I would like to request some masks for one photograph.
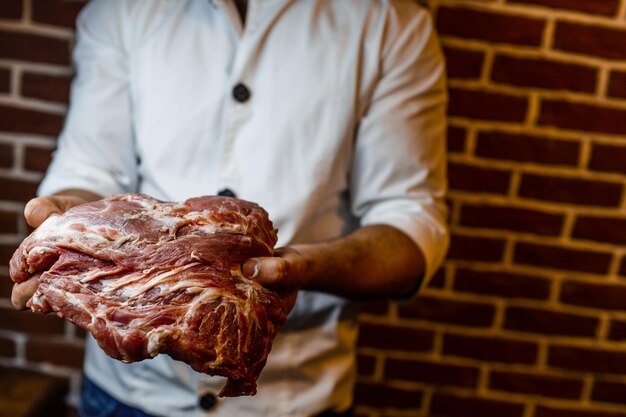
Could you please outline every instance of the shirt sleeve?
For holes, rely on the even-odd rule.
[[[449,234],[446,223],[447,209],[444,200],[447,187],[445,160],[446,109],[447,99],[444,61],[429,11],[416,5],[409,10],[396,10],[388,15],[380,59],[381,74],[368,107],[360,121],[355,146],[355,152],[351,174],[351,207],[353,214],[361,219],[361,225],[384,224],[392,226],[405,233],[418,245],[425,257],[425,274],[421,285],[427,283],[443,260],[448,248]]]
[[[129,70],[125,42],[123,11],[118,1],[102,0],[93,0],[83,9],[77,21],[77,39],[73,54],[76,75],[72,85],[69,109],[53,160],[38,190],[39,195],[46,195],[70,188],[84,189],[106,196],[135,190],[137,185],[137,161],[133,143],[132,112],[129,88]]]

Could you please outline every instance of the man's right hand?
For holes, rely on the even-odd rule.
[[[27,203],[24,211],[24,215],[27,222],[31,227],[37,228],[49,217],[55,215],[60,215],[71,208],[84,203],[98,200],[103,197],[99,195],[85,190],[72,189],[63,191],[51,196],[38,197],[31,200]],[[24,282],[14,284],[12,291],[11,300],[13,305],[16,309],[23,310],[27,308],[27,303],[36,291],[38,286],[38,279],[34,277]]]

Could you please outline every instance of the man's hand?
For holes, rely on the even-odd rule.
[[[242,271],[245,276],[259,283],[265,287],[275,290],[281,297],[283,301],[283,308],[288,314],[295,304],[297,296],[298,290],[306,286],[309,276],[307,273],[307,259],[300,253],[296,247],[284,247],[276,250],[273,257],[266,257],[252,258],[246,261],[242,267]]]
[[[370,299],[394,297],[398,298],[410,296],[418,290],[425,270],[424,257],[417,245],[406,235],[393,227],[384,225],[365,226],[345,237],[322,243],[295,245],[277,249],[274,257],[262,257],[249,259],[244,263],[242,270],[245,276],[258,282],[264,286],[286,294],[296,294],[299,289],[305,289],[326,292],[354,299]],[[294,297],[286,301],[296,302]],[[293,305],[285,304],[291,309]]]
[[[97,200],[102,198],[100,195],[83,190],[66,190],[52,196],[37,197],[29,201],[26,206],[24,211],[24,215],[27,222],[31,227],[38,228],[48,217],[56,215],[60,215],[74,206],[88,202]],[[11,300],[13,305],[16,309],[23,310],[27,308],[27,304],[35,292],[38,286],[38,281],[36,277],[33,277],[24,282],[14,284],[12,291]]]

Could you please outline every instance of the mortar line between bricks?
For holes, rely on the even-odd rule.
[[[531,18],[537,18],[541,20],[545,20],[547,16],[554,19],[571,21],[576,23],[591,24],[598,26],[615,29],[624,29],[612,16],[591,15],[589,13],[544,7],[538,5],[503,3],[490,2],[486,4],[480,3],[476,3],[468,4],[467,0],[446,0],[437,2],[448,7],[468,9],[471,10],[493,12],[509,16]]]
[[[4,177],[4,179],[8,179],[21,180],[32,182],[37,182],[41,180],[43,173],[26,172],[26,171],[19,170],[18,166],[18,170],[14,170],[0,169],[0,177]]]
[[[541,45],[539,49],[544,52],[548,51],[553,49],[553,42],[554,36],[556,29],[556,24],[554,16],[548,16],[546,20]]]
[[[605,65],[599,67],[597,82],[596,96],[601,99],[604,99],[608,97],[609,77],[610,68]]]
[[[444,289],[448,292],[452,292],[454,291],[453,284],[456,272],[456,266],[447,264],[445,266],[444,264],[445,272],[444,279],[445,277],[444,285]]]
[[[611,243],[605,243],[575,239],[563,239],[559,237],[535,235],[534,234],[517,232],[515,236],[515,242],[535,244],[542,246],[557,246],[563,249],[576,250],[607,253],[612,251],[615,245]],[[482,237],[494,239],[506,239],[511,232],[510,231],[496,230],[461,226],[453,229],[455,235],[470,237]],[[576,270],[572,271],[564,269],[545,267],[548,270],[555,271],[562,271],[571,273],[580,272]],[[605,273],[590,273],[591,275],[603,277],[612,272],[610,270]],[[501,261],[500,264],[507,266],[514,264],[508,264]],[[480,236],[476,235],[480,232]]]
[[[524,124],[528,127],[536,126],[539,117],[540,103],[539,93],[536,91],[531,91],[528,97],[528,105],[527,112]]]
[[[592,390],[593,386],[593,381],[594,379],[592,374],[586,374],[583,379],[583,386],[581,394],[581,400],[583,404],[590,405],[591,403]]]
[[[5,66],[10,66],[14,65],[21,68],[23,71],[27,71],[38,72],[47,74],[52,75],[62,75],[73,74],[74,72],[71,66],[63,65],[57,65],[45,63],[29,62],[11,59],[0,58],[0,65]]]
[[[6,105],[15,107],[26,110],[41,111],[43,112],[65,116],[67,111],[67,105],[49,102],[43,100],[26,98],[19,95],[15,97],[4,95],[0,95],[0,105]]]
[[[21,143],[14,143],[14,164],[12,170],[14,174],[19,175],[22,173],[22,168],[25,164],[25,149],[24,151],[25,146]]]
[[[618,11],[616,15],[616,20],[620,21],[626,18],[626,0],[621,0],[619,6]]]
[[[422,415],[427,416],[429,415],[429,413],[432,401],[432,397],[434,392],[434,390],[431,386],[427,386],[423,391],[422,404],[421,411]]]
[[[453,88],[459,88],[498,94],[505,94],[513,97],[529,99],[532,93],[537,93],[541,99],[564,101],[598,107],[620,110],[626,110],[626,100],[612,97],[600,97],[596,95],[582,93],[565,90],[555,90],[525,87],[506,84],[501,84],[491,83],[487,85],[482,85],[480,81],[455,79],[449,81],[448,85]]]
[[[458,191],[449,191],[449,198],[454,201],[459,201],[463,203],[478,204],[488,204],[501,207],[506,206],[543,211],[547,213],[558,214],[564,214],[565,210],[572,206],[559,203],[521,198],[511,199],[504,195],[488,195],[477,193]],[[594,206],[578,206],[575,208],[577,215],[608,216],[614,216],[620,213],[622,209],[618,207],[608,207],[606,208]]]
[[[580,144],[579,167],[582,169],[587,170],[591,159],[592,147],[592,138],[589,136],[585,136],[580,139]]]
[[[611,276],[618,276],[619,274],[620,267],[621,261],[621,256],[618,254],[614,252],[612,255],[611,261],[609,265],[608,275]]]
[[[477,384],[476,390],[479,395],[484,395],[488,394],[489,390],[488,386],[489,382],[489,369],[488,364],[484,363],[479,366],[480,371],[478,379]]]
[[[473,125],[467,126],[466,143],[466,149],[464,153],[468,158],[472,158],[475,153],[476,144],[477,140],[477,128]]]
[[[504,54],[521,58],[541,58],[567,62],[574,64],[592,66],[608,65],[613,69],[626,70],[626,61],[591,56],[578,53],[553,49],[545,51],[541,50],[536,47],[498,43],[483,41],[476,39],[468,39],[445,34],[441,34],[441,42],[445,46],[462,49],[484,52],[488,49],[492,49],[497,54]]]
[[[469,127],[474,126],[480,130],[493,130],[516,134],[523,133],[533,135],[537,135],[556,140],[569,140],[580,141],[581,136],[588,138],[592,134],[594,142],[624,146],[624,135],[612,135],[599,132],[591,132],[571,130],[565,130],[561,128],[556,128],[548,126],[531,126],[533,127],[524,126],[519,123],[485,120],[480,120],[472,119],[456,116],[449,116],[448,121],[451,126],[460,127],[469,129]]]
[[[524,410],[522,417],[533,417],[535,412],[536,405],[536,401],[532,400],[530,400],[526,402]]]
[[[488,48],[485,52],[483,66],[481,70],[480,83],[486,86],[490,84],[490,78],[492,71],[495,54],[494,50],[492,48]]]
[[[596,338],[599,340],[607,340],[608,338],[610,327],[610,320],[611,322],[610,314],[605,312],[600,315],[600,319],[598,327],[596,334]]]
[[[548,175],[553,176],[561,177],[565,179],[577,179],[598,182],[624,182],[624,175],[615,173],[590,171],[581,168],[577,166],[565,166],[542,164],[528,162],[499,160],[476,156],[469,157],[465,155],[451,154],[447,156],[450,162],[462,163],[482,168],[488,165],[490,169],[508,170],[520,174],[532,174],[544,176]],[[517,191],[516,184],[511,184],[510,188],[506,195],[513,197],[517,196],[516,191]],[[619,203],[615,208],[622,207]],[[553,203],[558,204],[558,202]]]
[[[32,0],[23,0],[22,5],[23,3],[23,10],[22,21],[24,24],[28,24],[32,22]]]
[[[563,242],[569,242],[572,238],[572,234],[574,227],[576,217],[575,210],[571,209],[572,208],[567,208],[565,212],[564,221],[560,237]]]
[[[45,147],[47,149],[53,149],[55,146],[55,141],[52,137],[34,136],[30,136],[18,134],[8,134],[5,132],[0,132],[0,143],[5,143],[9,144],[14,145],[21,143],[25,145],[29,145],[41,147]]]
[[[18,98],[21,84],[21,70],[19,65],[12,64],[9,68],[11,69],[11,83],[9,92],[9,96],[11,97]]]
[[[21,21],[17,22],[9,20],[4,20],[0,19],[0,30],[8,31],[25,34],[55,38],[57,39],[71,41],[74,37],[74,30],[69,28],[63,28],[56,26],[44,25]]]

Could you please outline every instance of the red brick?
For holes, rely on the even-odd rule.
[[[18,232],[17,224],[19,215],[16,212],[0,210],[0,234],[14,234]]]
[[[561,140],[557,140],[535,136],[513,134],[496,131],[479,132],[476,145],[475,154],[479,156],[501,160],[506,160],[544,164],[557,165],[567,165],[574,166],[578,164],[580,148],[579,141]]]
[[[29,339],[26,345],[26,358],[28,361],[35,362],[49,363],[55,365],[81,369],[83,364],[83,356],[84,352],[82,347],[78,345],[56,340],[47,340],[40,338]]]
[[[447,385],[461,387],[476,387],[480,371],[477,367],[467,366],[460,366],[441,363],[436,363],[420,361],[396,359],[388,358],[385,363],[384,378],[388,379],[401,380],[415,382],[423,382],[435,385]]]
[[[0,244],[0,265],[3,265],[8,266],[9,261],[11,257],[17,248],[18,244]]]
[[[504,14],[486,12],[462,8],[439,7],[437,14],[437,25],[439,32],[443,35],[450,35],[466,39],[477,39],[491,42],[533,46],[540,46],[544,28],[544,21],[542,20]]]
[[[626,30],[615,29],[611,29],[604,27],[561,21],[557,23],[554,39],[554,48],[556,49],[588,55],[611,59],[621,60],[626,59]]]
[[[355,393],[355,403],[362,406],[381,407],[389,407],[391,404],[394,408],[405,409],[412,409],[421,407],[423,395],[422,391],[416,391],[403,389],[392,387],[387,384],[374,384],[361,382],[356,384]]]
[[[531,174],[523,174],[520,187],[518,192],[520,196],[533,199],[551,201],[561,203],[570,203],[584,205],[591,205],[607,207],[617,207],[620,203],[623,187],[622,183],[614,182],[598,181],[575,178],[571,178],[555,177]]]
[[[538,123],[545,126],[552,126],[564,129],[570,129],[610,134],[622,135],[626,133],[626,125],[622,122],[626,117],[626,110],[615,108],[558,100],[543,99],[541,103],[540,113]]]
[[[497,55],[492,66],[491,79],[497,82],[525,87],[533,87],[554,90],[568,90],[592,93],[596,90],[597,76],[597,70],[592,67],[544,59],[525,58]]]
[[[595,379],[591,396],[592,399],[598,401],[622,404],[626,404],[626,384],[618,382],[608,381],[596,380]]]
[[[536,343],[519,341],[497,337],[479,337],[450,334],[444,334],[442,354],[446,355],[469,358],[493,362],[532,364],[536,363],[538,347]]]
[[[563,9],[575,11],[579,11],[585,13],[609,16],[613,16],[616,14],[619,4],[619,0],[595,0],[591,1],[587,0],[508,0],[508,2],[515,3],[521,3],[539,5],[552,8]]]
[[[525,97],[515,96],[500,93],[456,88],[449,88],[449,97],[448,114],[452,116],[464,117],[474,119],[510,122],[523,122],[525,119],[529,100]]]
[[[507,160],[555,165],[577,165],[579,156],[580,145],[577,141],[561,140],[556,140],[534,136],[512,134],[494,131],[482,132],[478,135],[475,153],[479,156],[501,160]]]
[[[360,310],[365,313],[374,315],[385,316],[388,314],[389,308],[389,303],[386,301],[372,301],[370,302],[364,302],[360,304]]]
[[[47,168],[51,160],[52,156],[52,149],[48,149],[29,146],[25,148],[24,164],[24,168],[35,171],[44,172]]]
[[[400,305],[398,311],[399,317],[410,319],[424,320],[475,327],[489,327],[493,322],[495,311],[494,306],[490,304],[443,299],[424,295],[417,298],[409,303]]]
[[[623,276],[626,276],[626,257],[623,257],[620,264],[619,274]]]
[[[589,168],[593,170],[607,172],[612,172],[626,174],[626,165],[622,162],[626,160],[626,147],[601,144],[594,144],[589,164]]]
[[[52,25],[63,26],[74,28],[76,19],[79,11],[84,6],[85,2],[62,0],[33,0],[32,10],[33,20],[40,23],[44,23]]]
[[[0,308],[0,320],[3,330],[10,330],[28,333],[39,334],[62,334],[64,330],[64,324],[63,320],[54,315],[45,315],[40,313],[36,313],[28,311],[19,311],[11,309]]]
[[[457,268],[454,277],[454,290],[458,292],[467,292],[477,294],[492,295],[509,298],[548,299],[550,292],[551,281],[547,279],[498,271],[480,271],[461,268]]]
[[[610,412],[593,409],[583,410],[579,408],[556,408],[544,406],[538,406],[535,411],[535,417],[624,417],[624,413],[620,412]]]
[[[11,280],[8,276],[8,274],[0,273],[0,298],[4,298],[9,299],[11,295],[11,291],[13,286],[13,282]],[[2,327],[0,324],[0,328]]]
[[[3,200],[10,200],[26,202],[36,195],[37,184],[22,180],[6,178],[0,178],[0,189],[2,190],[2,194],[0,197]]]
[[[527,394],[566,399],[579,399],[582,393],[583,379],[578,379],[516,372],[502,371],[491,371],[489,379],[489,388],[493,390]]]
[[[65,103],[69,102],[69,90],[72,77],[68,75],[51,75],[25,72],[22,76],[22,95],[26,97],[30,97],[49,101]]]
[[[357,354],[357,365],[358,375],[363,376],[373,376],[375,371],[376,363],[376,358],[373,356],[362,354]]]
[[[624,302],[626,295],[626,286],[622,285],[604,284],[596,284],[566,280],[561,284],[560,299],[561,302],[574,305],[601,309],[602,310],[626,310],[626,303]]]
[[[451,417],[522,417],[524,410],[524,405],[521,403],[471,397],[462,397],[447,393],[435,392],[432,397],[429,415]]]
[[[447,74],[450,79],[480,79],[485,55],[483,52],[453,48],[449,47],[445,47],[444,52],[446,60]]]
[[[0,92],[4,92],[6,93],[10,92],[11,86],[11,71],[8,69],[0,68]]]
[[[369,323],[362,323],[360,328],[359,339],[359,346],[389,350],[412,351],[419,351],[423,352],[432,350],[434,342],[434,335],[433,331],[412,328],[404,326],[388,325],[384,325]]]
[[[0,337],[0,357],[6,357],[11,358],[15,356],[16,354],[16,349],[15,344],[12,340],[2,337]]]
[[[527,264],[564,270],[604,274],[608,272],[609,265],[611,261],[611,253],[588,251],[561,247],[519,242],[515,246],[514,262],[522,264]]]
[[[25,61],[45,63],[61,65],[68,65],[70,62],[70,49],[69,42],[66,40],[44,36],[0,30],[0,39],[4,40],[0,44],[0,58],[20,60]]]
[[[597,318],[568,313],[558,312],[546,309],[508,306],[505,313],[505,319],[503,327],[506,329],[527,332],[552,335],[591,337],[595,336],[599,321]]]
[[[626,244],[626,235],[623,230],[626,230],[626,219],[622,218],[608,217],[579,216],[576,221],[572,234],[574,238],[591,240],[622,245]]]
[[[622,98],[626,98],[626,72],[618,71],[611,71],[610,76],[607,94],[608,96]]]
[[[504,194],[508,192],[511,176],[510,172],[456,163],[448,163],[448,177],[450,188],[454,190],[483,193]]]
[[[554,345],[549,347],[548,365],[553,367],[586,372],[613,374],[626,374],[626,351],[623,349],[610,350],[597,347],[586,348],[560,345]]]
[[[62,127],[64,118],[60,115],[42,112],[28,109],[11,107],[0,105],[0,130],[19,133],[27,133],[54,136],[58,135]]]
[[[608,338],[611,340],[622,341],[626,340],[626,322],[617,320],[613,318],[610,323]]]
[[[14,161],[14,157],[13,146],[9,144],[4,144],[0,143],[0,167],[5,168],[12,168]]]
[[[429,283],[428,284],[428,288],[444,288],[445,284],[445,270],[442,268],[440,268],[431,279]]]
[[[466,147],[466,139],[467,133],[466,129],[458,127],[454,127],[450,126],[447,132],[447,151],[452,152],[461,153],[465,151]]]
[[[23,11],[22,2],[24,1],[20,0],[2,0],[0,3],[0,19],[10,19],[17,20],[21,19]]]
[[[475,204],[465,203],[462,207],[459,223],[464,226],[478,227],[483,228],[508,230],[541,235],[557,236],[560,234],[564,220],[564,215],[549,213],[541,211],[507,206],[498,206],[487,204]]]
[[[505,242],[503,239],[483,238],[459,235],[452,235],[450,247],[448,253],[448,259],[477,261],[486,262],[498,262],[503,259]]]

